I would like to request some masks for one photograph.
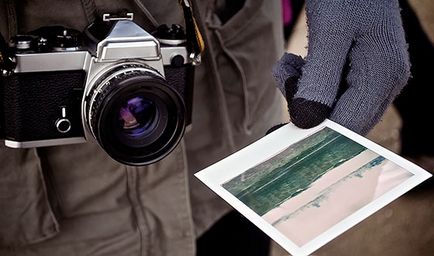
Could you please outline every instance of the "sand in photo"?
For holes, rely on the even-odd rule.
[[[267,213],[263,217],[283,234],[299,246],[302,246],[355,212],[373,201],[380,196],[409,178],[412,174],[386,159],[382,163],[371,168],[360,174],[354,171],[356,166],[372,157],[375,159],[379,156],[371,151],[367,150],[358,156],[326,174],[319,180],[312,184],[312,187]]]

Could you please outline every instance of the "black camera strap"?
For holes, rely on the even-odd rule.
[[[12,73],[16,66],[16,64],[8,46],[3,36],[0,33],[0,67],[1,75],[5,76],[10,74],[11,73]]]
[[[96,5],[94,0],[81,0],[82,6],[89,24],[94,22],[96,18],[98,15]]]
[[[9,47],[7,42],[1,33],[0,34],[0,75],[6,76],[12,73],[16,66],[13,55]],[[17,21],[16,8],[16,4],[14,0],[6,0],[5,2],[7,18],[8,26],[8,33],[9,37],[15,36],[17,33]]]
[[[11,73],[14,69],[16,65],[13,60],[13,56],[11,53],[7,42],[0,32],[0,69],[1,75],[7,75]],[[16,10],[15,1],[11,0],[5,0],[8,28],[8,33],[10,37],[15,36],[17,32],[17,27]]]
[[[8,29],[9,37],[12,37],[16,35],[18,30],[17,21],[16,4],[14,0],[6,0],[5,2],[7,19],[8,25]]]
[[[3,69],[7,58],[7,45],[5,40],[4,38],[0,33],[0,68]]]

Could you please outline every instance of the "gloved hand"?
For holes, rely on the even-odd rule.
[[[360,134],[366,134],[380,119],[387,107],[405,85],[410,75],[410,66],[405,37],[400,16],[400,11],[398,0],[306,0],[306,8],[308,31],[308,53],[306,59],[290,54],[285,54],[272,70],[282,92],[287,98],[291,121],[297,126],[304,128],[309,128],[320,124],[326,117]]]

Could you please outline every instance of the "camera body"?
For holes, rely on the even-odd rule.
[[[185,42],[185,35],[180,25],[160,26],[154,34],[149,33],[129,19],[116,19],[101,22],[102,26],[92,25],[83,33],[61,27],[45,27],[27,35],[20,35],[11,40],[10,48],[13,49],[16,66],[12,73],[2,79],[0,104],[2,105],[0,117],[0,136],[3,132],[6,147],[23,148],[63,145],[85,142],[92,135],[103,149],[114,159],[125,164],[134,165],[144,165],[160,160],[174,149],[183,136],[186,126],[191,123],[191,115],[193,80],[193,68]]]

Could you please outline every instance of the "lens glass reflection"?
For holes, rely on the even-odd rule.
[[[153,101],[146,99],[142,97],[135,97],[126,101],[121,107],[119,111],[119,126],[122,133],[131,137],[140,137],[148,134],[155,128],[156,124],[157,109]]]

